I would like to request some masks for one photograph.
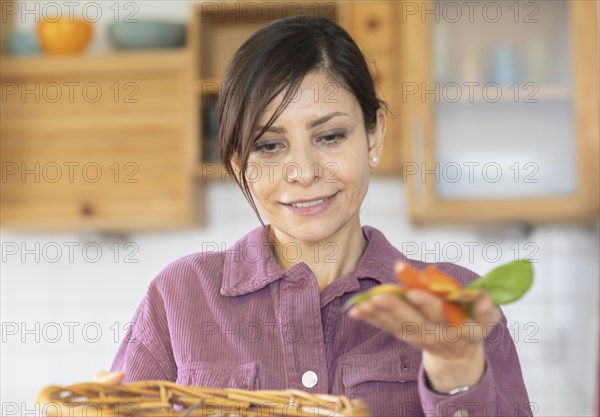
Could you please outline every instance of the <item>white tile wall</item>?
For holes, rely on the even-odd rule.
[[[3,258],[0,283],[1,299],[2,341],[0,371],[1,416],[34,415],[36,391],[49,384],[68,384],[88,380],[99,370],[109,368],[125,328],[151,279],[168,263],[182,256],[207,248],[207,244],[228,245],[259,224],[234,184],[215,184],[209,186],[207,196],[210,227],[202,229],[131,235],[121,242],[106,236],[59,234],[29,234],[0,231]],[[536,279],[532,291],[519,302],[504,308],[518,349],[531,401],[538,405],[538,416],[592,416],[597,372],[596,356],[598,349],[598,228],[590,229],[583,226],[547,226],[534,229],[530,235],[520,235],[518,230],[488,230],[484,235],[474,228],[460,227],[418,228],[410,225],[406,216],[405,188],[398,179],[373,179],[361,212],[363,223],[380,228],[394,245],[412,251],[412,257],[439,260],[455,259],[459,247],[462,255],[456,262],[483,274],[498,264],[512,259],[517,246],[524,255],[536,250]],[[37,242],[42,248],[39,261],[31,253],[23,261],[21,254],[9,255],[13,244],[34,248]],[[97,242],[103,252],[96,262],[91,262]],[[69,259],[68,246],[76,244],[73,259]],[[468,250],[470,242],[478,243],[471,257]],[[502,251],[497,256],[492,250],[496,242]],[[55,262],[49,262],[57,258],[56,245],[64,250]],[[487,242],[490,251],[486,254],[481,250]],[[89,242],[89,250],[85,255],[81,249]],[[126,254],[138,262],[125,262]],[[126,249],[125,242],[131,242],[135,245]],[[120,251],[115,259],[117,246]]]

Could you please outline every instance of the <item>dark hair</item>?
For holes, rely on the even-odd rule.
[[[293,98],[307,73],[317,70],[322,71],[356,97],[362,111],[366,130],[371,132],[377,124],[377,111],[386,104],[377,97],[375,85],[365,57],[348,33],[336,23],[327,19],[304,16],[294,16],[273,21],[250,36],[235,53],[228,65],[217,103],[218,135],[221,161],[226,169],[236,180],[260,221],[264,225],[250,191],[246,175],[247,162],[255,141],[271,126]],[[283,92],[284,99],[264,128],[257,134],[258,123],[263,111],[276,96]],[[237,158],[239,179],[236,174],[232,158]]]

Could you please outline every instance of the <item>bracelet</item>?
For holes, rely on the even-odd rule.
[[[441,395],[446,395],[450,396],[458,394],[464,392],[471,390],[471,386],[466,385],[457,387],[447,392],[441,392],[434,389],[433,388],[428,378],[426,376],[425,378],[425,382],[427,387],[434,392]]]
[[[464,392],[469,391],[471,387],[469,386],[461,386],[451,390],[444,394],[451,396]]]

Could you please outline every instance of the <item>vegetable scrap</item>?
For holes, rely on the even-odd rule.
[[[400,285],[394,284],[383,284],[376,286],[369,290],[358,294],[349,299],[342,308],[344,312],[379,293],[387,293],[395,295],[402,299],[406,298],[406,291],[416,289],[428,292],[442,299],[442,312],[446,320],[457,325],[462,326],[468,318],[472,318],[472,310],[475,302],[483,292],[487,293],[495,305],[501,305],[513,302],[520,298],[530,289],[533,282],[533,269],[529,260],[518,260],[500,266],[463,287],[459,282],[449,275],[430,265],[422,270],[417,270],[407,263],[399,262],[395,265],[394,271]]]

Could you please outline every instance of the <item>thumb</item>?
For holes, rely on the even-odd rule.
[[[96,374],[94,378],[94,382],[101,383],[107,385],[119,385],[125,377],[124,372],[120,371],[111,371],[109,372],[105,371],[101,371]]]
[[[500,318],[500,313],[499,308],[495,306],[488,294],[484,293],[477,299],[473,308],[473,319],[489,330],[485,333],[489,333],[494,326],[491,326],[491,324],[497,323]]]

